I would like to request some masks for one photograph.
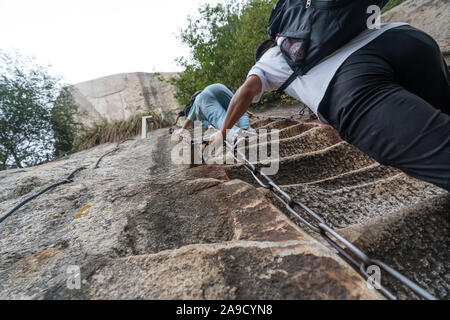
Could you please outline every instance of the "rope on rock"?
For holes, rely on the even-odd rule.
[[[99,165],[103,158],[110,154],[114,153],[119,150],[119,146],[125,142],[128,141],[136,140],[134,139],[126,139],[118,143],[114,149],[106,153],[99,158],[94,167],[94,169],[97,169]]]
[[[82,170],[86,169],[86,167],[82,167],[78,168],[72,172],[64,179],[47,187],[39,192],[27,198],[22,201],[9,211],[1,217],[0,218],[0,223],[2,222],[9,216],[27,203],[31,201],[46,192],[60,185],[72,182],[72,179],[76,173]]]
[[[33,200],[43,194],[55,188],[60,185],[72,182],[72,179],[78,172],[87,169],[83,166],[76,169],[70,173],[67,177],[60,181],[49,186],[35,194],[25,199],[18,204],[13,208],[7,212],[7,213],[0,217],[0,223],[2,222],[13,213],[22,207],[29,202]],[[100,162],[104,157],[119,150],[119,146],[126,141],[134,140],[136,139],[125,139],[117,144],[115,148],[101,156],[95,165],[94,169],[97,169]]]

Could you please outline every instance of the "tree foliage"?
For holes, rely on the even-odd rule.
[[[54,103],[51,112],[50,122],[52,127],[54,142],[54,157],[58,157],[76,150],[75,141],[83,126],[75,118],[75,114],[79,111],[68,86],[60,90],[58,97]]]
[[[176,60],[185,70],[176,78],[171,81],[179,88],[175,96],[181,104],[186,104],[193,93],[213,83],[222,83],[234,91],[244,82],[247,74],[254,63],[254,52],[259,43],[267,38],[267,26],[271,10],[278,0],[225,0],[224,2],[214,5],[206,4],[199,8],[199,14],[198,18],[188,17],[188,26],[181,32],[179,37],[182,42],[190,47],[191,51],[190,57],[181,57]],[[389,10],[405,0],[391,0],[387,5],[384,11]],[[273,99],[278,97],[268,94],[266,98]]]
[[[67,150],[70,138],[73,142],[73,132],[75,124],[73,117],[74,106],[73,104],[68,108],[67,100],[62,100],[54,107],[62,87],[59,79],[50,75],[46,67],[38,65],[31,59],[21,57],[19,53],[13,56],[0,51],[0,170],[15,166],[20,168],[33,165],[53,159],[62,150]]]
[[[173,79],[173,83],[178,87],[176,98],[183,104],[187,103],[194,92],[214,83],[222,83],[234,91],[243,83],[248,72],[254,63],[254,52],[259,43],[267,38],[267,25],[271,10],[276,0],[228,0],[213,6],[207,3],[199,9],[199,18],[188,17],[188,27],[180,32],[180,40],[191,48],[191,56],[187,58],[183,57],[177,59],[179,64],[185,69],[178,78]]]
[[[385,7],[384,7],[382,12],[384,13],[384,12],[388,11],[398,5],[405,1],[406,0],[390,0]]]

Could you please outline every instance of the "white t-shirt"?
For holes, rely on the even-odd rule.
[[[404,25],[408,25],[405,23],[391,23],[387,24],[382,24],[380,29],[367,29],[341,48],[314,67],[307,74],[297,77],[285,91],[285,93],[302,102],[310,108],[319,118],[323,122],[327,122],[318,113],[318,107],[324,96],[330,82],[339,68],[350,55],[375,39],[387,30]],[[252,68],[247,76],[255,75],[259,77],[262,83],[262,91],[254,98],[253,102],[259,102],[264,91],[273,91],[278,89],[289,77],[293,72],[283,56],[278,46],[268,50]]]

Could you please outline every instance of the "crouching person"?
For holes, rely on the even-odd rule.
[[[181,129],[177,130],[174,134],[179,134],[190,126],[194,120],[205,122],[217,129],[219,129],[223,126],[229,105],[233,97],[232,91],[222,84],[214,84],[206,87],[204,90],[196,92],[191,99],[190,103],[185,108],[182,115],[186,115],[186,119]],[[227,134],[226,138],[231,141],[244,130],[253,132],[254,131],[250,125],[249,114],[245,113],[237,119],[237,123],[231,127]],[[176,118],[178,119],[180,115]]]

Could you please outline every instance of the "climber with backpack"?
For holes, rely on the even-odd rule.
[[[172,124],[173,128],[174,127],[176,126],[178,122],[180,117],[187,117],[192,107],[196,97],[203,91],[199,90],[192,95],[188,104],[178,113],[176,118]],[[205,121],[203,121],[203,125],[207,128],[210,126],[209,122]]]
[[[173,133],[180,136],[181,131],[186,129],[195,121],[202,121],[207,128],[211,126],[218,129],[221,128],[225,119],[226,113],[233,95],[232,91],[222,84],[214,84],[206,87],[204,90],[198,91],[190,98],[190,101],[178,116],[174,124],[175,126],[180,116],[185,116],[186,120],[181,128]],[[228,138],[231,140],[236,138],[243,130],[247,132],[252,132],[254,131],[250,125],[249,114],[245,112],[234,122],[237,122],[237,126],[232,125],[230,128]]]
[[[375,6],[380,10],[389,0],[280,0],[273,9],[269,21],[269,40],[264,41],[255,51],[255,63],[243,85],[238,89],[231,102],[223,125],[219,131],[210,137],[210,144],[216,145],[222,142],[226,132],[239,117],[245,113],[251,103],[259,101],[264,91],[274,91],[283,92],[303,102],[317,115],[321,122],[333,126],[344,140],[360,149],[380,163],[398,168],[408,175],[450,190],[450,73],[437,43],[427,34],[405,23],[394,23],[382,24],[374,28],[370,27],[371,11]]]

